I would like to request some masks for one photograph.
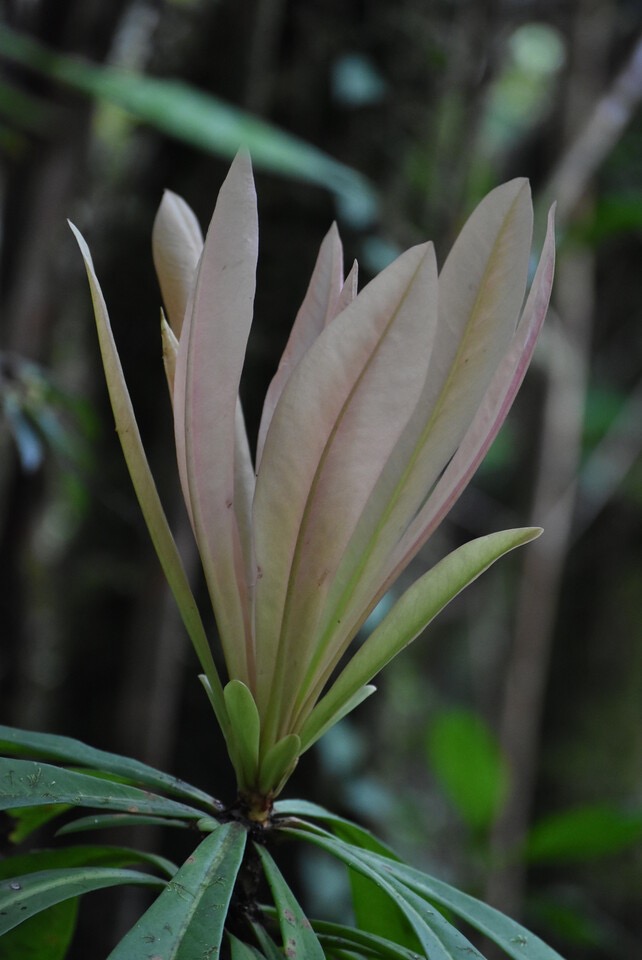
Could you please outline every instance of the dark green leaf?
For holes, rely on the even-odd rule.
[[[428,900],[443,906],[481,932],[498,945],[514,960],[562,960],[558,952],[549,947],[538,937],[519,924],[497,910],[443,882],[403,864],[383,858],[363,850],[360,855],[375,868],[401,881],[403,885]]]
[[[0,725],[0,754],[4,755],[33,757],[81,766],[122,776],[138,784],[148,786],[210,807],[217,804],[214,798],[197,788],[133,759],[95,749],[77,740],[61,736],[22,730]]]
[[[279,949],[263,927],[254,922],[253,928],[256,938],[263,953],[267,960],[283,960],[283,954]]]
[[[135,864],[148,863],[171,877],[176,871],[175,865],[159,855],[120,847],[78,845],[66,848],[34,851],[5,858],[0,860],[0,880],[12,878],[16,876],[48,870],[86,866],[126,867]]]
[[[290,960],[324,960],[325,955],[317,937],[312,928],[309,920],[305,915],[270,854],[263,846],[256,847],[260,856],[265,874],[275,902],[285,955]]]
[[[0,935],[12,929],[23,921],[57,903],[96,890],[112,886],[128,884],[155,886],[163,886],[164,882],[150,875],[123,869],[95,867],[84,867],[49,870],[16,877],[0,882]]]
[[[54,803],[65,803],[77,806],[96,807],[133,813],[144,813],[184,817],[190,819],[200,819],[202,812],[177,801],[158,796],[138,788],[38,762],[15,759],[0,758],[0,809],[5,810],[20,807],[47,805]]]
[[[265,957],[254,947],[244,943],[231,935],[229,937],[231,952],[231,960],[258,960],[256,959]]]
[[[615,854],[642,841],[642,813],[627,813],[605,805],[599,805],[580,808],[552,815],[536,823],[532,828],[526,843],[525,856],[531,862],[563,863],[588,861]]]
[[[78,907],[78,898],[73,898],[57,904],[29,918],[3,935],[0,945],[0,955],[3,960],[65,960],[75,930]]]
[[[380,957],[386,960],[419,960],[419,956],[415,950],[411,950],[390,939],[375,935],[353,927],[335,923],[313,920],[312,925],[324,947],[331,945],[345,949],[360,952],[364,952],[369,956]]]
[[[9,834],[9,838],[13,844],[19,844],[36,830],[47,823],[71,809],[70,804],[54,804],[36,807],[16,808],[7,811],[8,815],[16,822]]]
[[[305,821],[310,820],[318,820],[327,824],[334,833],[354,845],[398,860],[393,851],[366,829],[314,803],[302,800],[289,799],[277,801],[274,806],[274,811],[278,816],[299,818]]]
[[[427,744],[428,755],[432,771],[439,781],[465,823],[473,830],[488,830],[499,812],[505,799],[508,786],[508,773],[506,764],[496,740],[480,717],[469,711],[461,708],[441,712],[432,722],[428,733]]]
[[[319,846],[351,868],[370,880],[383,892],[387,895],[409,922],[416,936],[419,947],[430,960],[460,960],[461,954],[456,954],[446,947],[440,937],[426,921],[426,916],[419,913],[401,885],[395,883],[376,862],[374,866],[368,858],[377,856],[343,842],[322,830],[313,830],[308,833],[301,831],[287,829],[287,833]],[[384,858],[378,858],[384,863],[395,863]]]
[[[192,960],[203,957],[218,957],[230,901],[245,849],[246,831],[239,823],[227,823],[206,837],[171,880],[159,897],[112,952],[108,960],[149,960],[150,956],[157,956],[167,960]]]
[[[96,829],[103,829],[115,827],[148,825],[153,826],[166,826],[177,828],[188,829],[188,823],[184,820],[179,820],[175,818],[129,814],[106,814],[78,818],[66,824],[56,832],[56,836],[61,836]],[[215,820],[211,823],[218,825]],[[65,810],[70,808],[65,806]]]

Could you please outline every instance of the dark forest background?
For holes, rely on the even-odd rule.
[[[82,262],[65,220],[74,220],[90,242],[150,459],[195,582],[199,573],[176,483],[169,405],[160,361],[159,300],[151,260],[150,225],[165,186],[185,196],[205,227],[228,162],[241,141],[252,150],[259,196],[261,247],[256,316],[243,389],[250,430],[257,428],[260,403],[304,291],[320,240],[335,217],[344,238],[347,264],[356,256],[367,279],[403,247],[432,237],[442,261],[464,218],[487,189],[515,175],[532,179],[539,243],[548,202],[558,200],[559,256],[553,307],[528,379],[500,437],[466,495],[408,574],[412,575],[462,540],[509,525],[541,524],[546,535],[484,576],[379,681],[379,692],[302,763],[289,789],[370,824],[415,864],[456,882],[525,920],[571,960],[639,960],[642,938],[642,15],[638,0],[67,0],[0,0],[0,723],[72,735],[104,749],[131,754],[231,799],[231,775],[188,647],[135,503],[109,412]],[[83,908],[76,955],[87,957],[100,929],[101,957],[139,906],[135,898],[96,894]],[[345,880],[315,859],[299,865],[300,883],[314,910],[341,913]]]

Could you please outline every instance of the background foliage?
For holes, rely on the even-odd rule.
[[[471,589],[382,680],[379,693],[303,762],[291,790],[366,821],[418,866],[432,870],[524,918],[572,960],[632,960],[639,955],[642,875],[642,636],[641,579],[642,249],[642,18],[634,0],[568,0],[564,4],[330,0],[115,0],[0,1],[0,197],[2,204],[0,300],[0,722],[76,736],[101,748],[131,754],[229,798],[231,781],[188,648],[142,525],[111,425],[81,264],[64,218],[75,220],[92,244],[144,436],[188,562],[197,567],[172,464],[168,403],[159,360],[158,305],[149,244],[152,219],[164,186],[183,194],[205,223],[230,155],[244,139],[257,166],[262,236],[256,318],[244,391],[250,428],[297,307],[321,238],[333,216],[367,276],[402,247],[431,236],[442,253],[481,193],[511,175],[530,176],[541,219],[551,196],[559,201],[560,253],[554,308],[533,369],[507,425],[472,488],[417,563],[428,564],[463,538],[531,520],[547,528],[545,536]],[[123,900],[103,892],[83,907],[74,955],[86,956],[88,933],[102,922],[117,940],[144,902],[131,890]],[[299,866],[299,882],[315,905],[341,918],[342,889],[325,860],[311,858]],[[61,938],[70,918],[60,914]]]

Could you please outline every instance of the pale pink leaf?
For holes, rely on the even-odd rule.
[[[180,556],[166,518],[145,453],[111,328],[107,309],[86,242],[75,226],[70,224],[84,260],[90,287],[101,353],[116,427],[132,482],[155,549],[185,625],[208,681],[213,706],[225,735],[229,736],[229,722],[223,696],[223,689],[212,656],[197,606],[191,591]]]
[[[527,181],[515,180],[496,189],[483,200],[466,223],[439,277],[439,323],[424,389],[408,425],[391,456],[364,511],[335,580],[325,613],[325,625],[317,643],[325,658],[324,676],[329,673],[359,626],[364,610],[369,608],[391,554],[463,438],[512,339],[524,297],[532,233],[532,209]]]
[[[266,435],[276,406],[286,382],[302,356],[334,315],[334,307],[340,295],[343,282],[343,257],[341,241],[337,227],[334,222],[321,244],[314,269],[304,299],[298,312],[277,370],[268,388],[263,408],[257,443],[257,471],[260,464]]]
[[[238,154],[220,191],[200,262],[193,299],[180,339],[175,378],[174,405],[177,451],[180,463],[183,449],[188,491],[194,529],[230,676],[253,688],[253,657],[248,582],[236,510],[237,480],[237,405],[239,384],[252,317],[258,244],[256,197],[249,158],[245,153]]]
[[[167,190],[164,194],[155,219],[152,232],[152,246],[153,258],[169,323],[176,338],[180,338],[183,321],[195,280],[196,270],[203,245],[202,233],[195,215],[187,203],[179,196]]]
[[[254,508],[257,561],[260,572],[256,609],[257,649],[260,653],[258,684],[259,709],[279,710],[279,691],[273,684],[283,683],[286,661],[289,692],[296,687],[295,679],[309,661],[314,640],[314,625],[355,524],[422,391],[437,319],[437,279],[433,245],[426,244],[408,251],[374,280],[329,324],[301,359],[284,388],[271,423],[258,476]]]
[[[523,313],[509,349],[501,363],[477,413],[455,455],[444,472],[429,500],[409,527],[391,558],[390,569],[380,591],[384,591],[416,554],[450,510],[465,488],[483,459],[500,429],[510,409],[530,363],[540,331],[546,316],[553,283],[555,262],[554,206],[549,213],[546,236],[539,262]]]

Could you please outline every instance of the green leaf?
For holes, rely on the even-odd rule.
[[[288,799],[277,801],[274,806],[274,811],[279,816],[300,818],[305,821],[311,818],[329,824],[331,829],[334,833],[354,846],[369,850],[394,859],[398,859],[395,853],[369,831],[362,827],[325,809],[319,805],[305,800]],[[288,826],[287,822],[281,826]]]
[[[319,730],[327,727],[329,719],[402,650],[416,638],[453,598],[496,561],[510,551],[538,537],[542,532],[540,528],[522,528],[494,533],[468,542],[451,553],[409,587],[350,660],[328,692],[312,711],[301,731],[302,749],[306,749],[317,737]]]
[[[9,59],[26,65],[89,95],[118,105],[138,120],[197,148],[231,159],[242,145],[251,151],[256,166],[323,186],[333,191],[355,225],[365,226],[376,217],[378,201],[372,185],[362,175],[311,145],[256,117],[180,81],[164,80],[113,68],[99,67],[77,59],[56,54],[24,35],[2,28],[0,32],[0,51]]]
[[[391,875],[402,882],[405,886],[427,900],[438,904],[460,917],[503,949],[513,960],[562,960],[559,953],[546,945],[541,939],[516,922],[499,911],[439,880],[406,865],[363,851],[361,856],[376,869],[383,870],[386,875]]]
[[[75,225],[70,224],[84,261],[90,288],[100,348],[116,427],[133,486],[151,538],[165,576],[173,594],[182,619],[204,672],[209,681],[212,703],[223,734],[227,734],[229,724],[224,704],[222,687],[202,621],[177,547],[166,517],[145,452],[113,335],[106,305],[87,244]]]
[[[642,839],[642,814],[625,812],[605,805],[594,805],[554,814],[542,819],[532,827],[526,842],[524,855],[530,862],[545,863],[566,863],[590,861],[614,854],[638,844]]]
[[[231,951],[231,960],[256,960],[265,956],[255,948],[242,942],[232,935],[229,935],[229,939]]]
[[[253,927],[254,933],[262,951],[267,960],[283,960],[283,954],[270,937],[264,927],[254,922]]]
[[[31,917],[3,935],[0,947],[2,960],[63,960],[67,955],[75,929],[78,910],[78,901],[76,897],[57,904]]]
[[[217,957],[221,944],[230,902],[245,849],[246,831],[239,823],[227,823],[206,837],[186,861],[153,904],[109,956],[109,960],[149,960],[149,956],[158,956],[166,960],[192,960],[203,957]]]
[[[68,848],[39,850],[0,859],[0,880],[47,870],[90,866],[113,867],[124,867],[144,863],[152,865],[170,877],[176,872],[176,866],[165,858],[155,854],[120,847],[110,846],[77,845]]]
[[[362,687],[355,693],[340,705],[335,712],[327,716],[325,721],[321,726],[311,725],[312,732],[304,742],[304,746],[302,746],[302,752],[308,749],[322,737],[328,730],[339,722],[346,716],[355,709],[371,695],[376,692],[376,686],[369,684]]]
[[[83,867],[49,870],[16,877],[0,882],[0,935],[47,908],[62,901],[96,890],[112,886],[128,884],[152,886],[163,886],[164,882],[153,876],[135,871],[123,869],[96,867]]]
[[[363,952],[368,956],[380,957],[386,960],[419,960],[416,950],[411,950],[390,939],[368,933],[362,930],[336,923],[312,920],[313,929],[317,932],[322,946],[352,951],[359,953]]]
[[[481,718],[472,712],[462,709],[442,711],[431,723],[427,739],[427,750],[432,771],[437,778],[464,821],[473,831],[488,831],[502,806],[508,787],[508,769],[497,742]]]
[[[104,814],[77,818],[58,829],[55,836],[62,836],[97,829],[103,829],[115,827],[148,825],[153,826],[166,826],[177,828],[188,829],[187,821],[168,817],[121,814],[108,815]]]
[[[256,845],[277,910],[278,920],[282,938],[284,955],[291,960],[325,960],[325,955],[317,937],[312,928],[309,920],[305,915],[270,854],[264,847]]]
[[[13,844],[19,844],[25,839],[42,826],[65,813],[71,808],[69,804],[53,804],[39,807],[16,808],[6,811],[14,822],[8,837]]]
[[[432,923],[426,923],[425,909],[419,912],[413,902],[408,898],[402,885],[395,883],[384,870],[368,861],[369,854],[317,829],[309,833],[287,829],[288,834],[317,845],[336,858],[374,883],[392,902],[410,923],[420,948],[430,960],[460,960],[461,953],[456,954],[444,945],[440,936],[431,927],[440,920],[444,924],[448,924],[433,908],[431,917]]]
[[[72,738],[23,730],[0,725],[0,754],[35,757],[45,760],[53,760],[119,775],[138,784],[147,786],[211,807],[218,803],[210,795],[183,781],[131,758],[96,749]]]
[[[224,698],[230,721],[231,735],[236,742],[237,746],[235,757],[240,766],[239,787],[248,786],[254,782],[258,768],[259,762],[260,718],[254,699],[248,687],[241,680],[235,679],[228,683],[224,689]]]
[[[48,805],[55,803],[67,803],[75,806],[96,807],[133,813],[144,813],[175,816],[191,819],[198,819],[203,816],[201,811],[174,800],[159,796],[124,784],[107,781],[97,777],[64,769],[43,763],[12,758],[0,758],[0,809],[5,810],[20,807]]]
[[[270,793],[277,794],[294,767],[300,754],[300,738],[294,734],[289,734],[273,745],[262,759],[259,777],[259,791],[265,794]]]

